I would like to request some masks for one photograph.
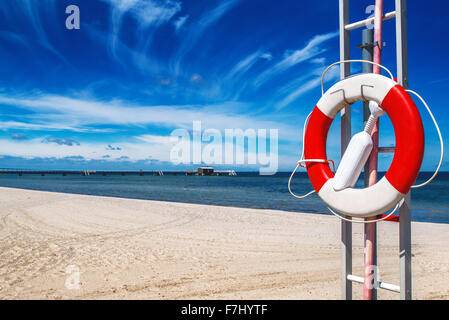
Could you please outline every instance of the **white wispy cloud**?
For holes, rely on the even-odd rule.
[[[107,149],[107,144],[99,142],[72,142],[67,139],[63,140],[53,139],[49,141],[44,137],[25,140],[0,139],[0,156],[7,156],[27,158],[52,158],[61,159],[69,157],[82,157],[87,160],[101,160],[108,159],[108,161],[114,161],[126,158],[132,161],[155,159],[162,161],[170,161],[170,149],[173,144],[142,141],[135,139],[131,139],[127,142],[120,142],[120,150],[116,150],[112,151]]]
[[[105,144],[100,142],[64,143],[44,143],[44,138],[40,138],[25,140],[20,140],[0,139],[0,157],[15,157],[25,159],[35,159],[46,160],[44,159],[70,161],[74,163],[81,161],[85,164],[97,161],[116,163],[122,161],[133,163],[141,162],[158,161],[165,163],[165,167],[171,163],[170,153],[172,148],[178,142],[173,137],[167,136],[158,136],[146,135],[131,138],[129,142],[120,142],[120,148],[112,150]],[[281,168],[292,168],[297,160],[295,156],[279,155],[279,164]],[[257,158],[257,152],[245,150],[241,145],[233,145],[235,148],[235,154],[242,154],[246,162],[248,157]],[[211,142],[204,142],[202,147],[214,145],[218,148],[226,149],[226,143],[221,144],[219,140]],[[241,167],[258,169],[260,165],[237,164],[231,165],[227,164],[227,168],[231,168]]]
[[[54,14],[56,6],[56,1],[54,0],[35,1],[31,0],[19,0],[15,1],[3,1],[0,7],[0,11],[7,20],[8,25],[14,25],[14,20],[19,16],[23,16],[19,19],[26,25],[29,25],[34,35],[33,41],[53,54],[66,64],[69,64],[67,60],[55,47],[50,41],[48,37],[48,33],[45,27],[49,27],[54,20],[55,24],[57,20]],[[9,40],[17,41],[25,45],[29,45],[29,40],[13,32],[3,31],[3,36],[9,37]],[[48,19],[44,21],[47,23],[44,28],[43,19]]]
[[[190,77],[189,82],[192,83],[199,84],[203,83],[203,78],[200,74],[196,73],[195,73]]]
[[[173,1],[169,0],[156,2],[151,0],[143,0],[137,2],[135,6],[132,7],[131,12],[136,18],[139,23],[141,28],[145,28],[151,25],[158,26],[168,21],[177,13],[181,10],[181,2],[177,1]]]
[[[182,27],[185,23],[189,17],[189,15],[185,15],[187,16],[182,16],[178,18],[178,19],[173,22],[173,24],[175,28],[176,32],[179,32]]]
[[[238,3],[241,0],[229,0],[225,1],[222,1],[218,6],[211,10],[205,13],[201,18],[198,23],[200,26],[207,27],[218,20]]]
[[[13,32],[2,30],[0,30],[0,38],[1,38],[7,41],[17,44],[27,47],[29,47],[29,43],[24,35],[18,34]]]
[[[112,22],[114,27],[119,28],[121,27],[121,23],[124,15],[128,13],[131,15],[138,24],[140,28],[145,28],[151,25],[155,25],[157,26],[168,21],[177,13],[181,10],[181,2],[174,0],[163,0],[159,1],[151,0],[101,0],[110,4],[111,8]]]
[[[240,75],[246,72],[260,59],[272,60],[271,59],[272,57],[270,53],[264,52],[260,50],[257,51],[247,56],[238,62],[229,72],[226,76],[225,78],[227,79],[231,79],[235,77],[236,75]]]
[[[46,119],[49,126],[53,123],[66,129],[64,122],[68,118],[72,124],[76,123],[73,129],[79,131],[85,130],[85,126],[119,126],[123,130],[130,126],[137,126],[140,132],[145,128],[149,134],[136,134],[127,138],[121,137],[117,138],[111,137],[97,141],[91,141],[91,136],[85,136],[88,140],[79,139],[73,140],[67,133],[62,136],[55,134],[51,136],[20,140],[0,138],[0,156],[20,157],[30,159],[72,159],[112,161],[129,161],[133,162],[154,160],[170,162],[170,150],[176,142],[169,134],[163,135],[151,133],[158,132],[162,126],[174,129],[182,128],[190,132],[192,128],[193,121],[202,121],[202,129],[218,129],[224,136],[224,129],[279,129],[279,139],[284,143],[291,144],[295,153],[299,137],[299,130],[295,123],[289,125],[283,118],[279,118],[275,115],[258,115],[252,112],[238,113],[231,112],[231,110],[247,110],[247,106],[243,104],[234,102],[220,105],[202,106],[137,106],[121,101],[106,101],[82,100],[73,98],[42,94],[30,96],[23,95],[15,97],[6,97],[0,94],[0,104],[13,106],[34,112],[34,120],[39,121]],[[30,129],[36,128],[31,125]]]
[[[269,61],[273,59],[273,55],[271,53],[267,52],[263,53],[260,57]]]
[[[310,60],[311,63],[320,64],[318,65],[323,65],[325,63],[326,59],[327,58],[321,57],[319,58],[315,58]]]
[[[120,40],[120,33],[122,28],[123,16],[128,15],[136,21],[137,25],[136,31],[137,39],[137,44],[135,50],[127,50],[134,54],[133,58],[136,60],[137,65],[144,65],[147,58],[145,53],[152,41],[153,35],[156,29],[167,22],[181,10],[181,2],[174,0],[163,0],[159,1],[151,0],[101,0],[107,2],[111,7],[111,28],[109,36],[109,46],[111,55],[120,62],[119,50],[123,45],[123,41]]]
[[[429,84],[437,84],[445,82],[448,82],[449,81],[449,77],[444,77],[442,78],[430,81]]]
[[[14,129],[27,130],[33,130],[37,131],[41,130],[52,131],[69,131],[89,133],[90,132],[95,133],[95,132],[99,133],[114,132],[114,129],[104,129],[81,127],[75,126],[68,124],[62,124],[57,122],[51,121],[47,121],[44,116],[37,116],[34,123],[27,122],[13,121],[0,121],[0,126],[2,130]]]
[[[187,33],[182,39],[177,51],[173,58],[171,63],[173,72],[177,75],[180,73],[180,69],[182,60],[186,54],[190,52],[196,45],[201,37],[207,29],[215,23],[240,2],[240,0],[226,0],[228,1],[223,1],[215,8],[205,12],[197,22],[191,23]]]
[[[257,87],[261,85],[275,76],[287,70],[300,63],[315,57],[320,54],[324,53],[327,49],[320,46],[327,41],[338,36],[338,32],[332,32],[324,34],[315,36],[301,49],[297,50],[290,50],[285,52],[284,58],[273,66],[266,70],[257,77],[254,83]]]
[[[148,143],[165,144],[173,145],[174,144],[173,140],[171,136],[167,136],[155,135],[145,134],[147,135],[142,135],[134,137],[137,139]]]
[[[45,121],[45,125],[63,128],[67,130],[73,128],[79,131],[100,125],[139,126],[147,125],[162,126],[170,128],[191,128],[193,121],[201,120],[205,127],[218,129],[233,128],[267,128],[277,128],[287,136],[296,131],[295,127],[285,124],[282,120],[276,121],[273,115],[258,116],[253,113],[234,113],[230,110],[248,110],[247,105],[237,102],[228,102],[223,104],[207,105],[181,105],[177,106],[137,105],[118,100],[107,101],[87,100],[55,95],[42,94],[11,96],[0,94],[0,104],[8,105],[34,112],[33,117],[34,122]],[[43,126],[42,122],[35,125],[31,124],[24,125],[23,129]]]
[[[314,70],[310,75],[313,77],[307,81],[304,76],[300,78],[299,81],[293,81],[296,83],[300,83],[300,85],[295,88],[283,99],[276,105],[276,110],[280,110],[287,106],[299,98],[306,93],[320,86],[321,84],[321,76],[322,68]],[[326,81],[331,81],[339,78],[339,68],[335,68],[330,70],[327,74]]]

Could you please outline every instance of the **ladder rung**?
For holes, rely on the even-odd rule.
[[[377,287],[383,289],[395,292],[400,293],[400,287],[396,285],[387,283],[380,281],[376,282],[378,283]],[[361,283],[363,284],[364,282],[364,278],[358,276],[352,275],[348,275],[347,278],[349,281]]]
[[[375,18],[373,17],[371,18],[370,18],[353,23],[345,26],[345,30],[349,31],[352,30],[369,25],[374,23]],[[388,13],[383,16],[383,20],[387,20],[395,18],[396,14],[396,12],[394,11]]]
[[[378,153],[394,153],[395,151],[395,147],[379,147],[378,149]]]

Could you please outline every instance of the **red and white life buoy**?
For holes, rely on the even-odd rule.
[[[371,217],[382,213],[394,207],[409,191],[418,175],[424,152],[424,132],[421,117],[415,104],[407,92],[399,85],[391,79],[378,74],[361,74],[343,80],[337,83],[326,92],[319,101],[311,114],[305,134],[304,149],[305,159],[327,159],[326,152],[326,142],[329,129],[334,118],[345,106],[361,100],[377,102],[388,115],[393,125],[396,139],[394,156],[390,167],[385,176],[373,186],[363,189],[347,188],[340,191],[335,191],[332,185],[333,175],[328,163],[307,162],[306,165],[308,174],[315,190],[323,201],[331,208],[345,215],[353,217]]]

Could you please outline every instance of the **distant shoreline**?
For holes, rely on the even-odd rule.
[[[196,202],[192,202],[177,200],[169,200],[153,199],[139,198],[127,196],[115,195],[103,195],[93,194],[78,192],[69,192],[37,189],[14,187],[8,187],[8,188],[21,190],[26,191],[33,191],[46,192],[58,194],[76,195],[85,196],[93,196],[109,198],[126,199],[131,200],[154,201],[158,201],[163,202],[185,204],[198,205],[215,206],[225,208],[245,209],[264,210],[275,210],[277,211],[295,214],[301,213],[302,214],[333,216],[332,213],[323,210],[322,212],[294,211],[289,210],[280,208],[272,209],[261,207],[238,206],[234,204],[219,204]],[[447,224],[449,225],[449,222],[441,222],[417,220],[411,220],[414,222],[426,223]],[[0,189],[5,187],[0,186]]]
[[[294,199],[288,192],[287,184],[290,176],[290,172],[283,172],[270,176],[259,175],[258,172],[240,172],[235,176],[194,176],[198,173],[170,175],[148,174],[138,172],[124,174],[116,173],[104,175],[100,173],[88,174],[47,174],[43,176],[34,174],[0,174],[0,186],[30,190],[37,190],[75,194],[82,194],[123,198],[214,205],[229,207],[281,210],[287,212],[305,212],[319,214],[329,214],[328,209],[318,196],[314,195],[305,200]],[[446,197],[449,189],[449,174],[441,173],[429,186],[412,192],[412,220],[424,222],[449,223],[449,197]],[[294,177],[292,188],[298,194],[304,194],[310,192],[313,188],[306,172],[302,172]],[[359,179],[355,188],[363,188],[363,179]],[[424,172],[416,182],[422,181],[427,178]]]
[[[198,168],[188,168],[176,170],[172,169],[160,169],[148,170],[150,169],[142,170],[138,169],[128,170],[115,170],[93,169],[44,169],[14,168],[0,168],[0,174],[13,173],[17,173],[18,171],[27,172],[33,171],[38,172],[70,172],[75,173],[88,171],[91,172],[134,172],[132,173],[146,172],[150,173],[151,172],[163,171],[170,172],[182,172],[195,170]],[[246,174],[259,174],[259,170],[249,171],[242,171],[234,169],[225,169],[215,168],[218,170],[233,170],[237,173]],[[284,170],[278,171],[274,174],[291,174],[294,168],[291,170]],[[435,171],[420,171],[420,175],[427,174],[433,174]],[[445,171],[441,170],[438,174],[449,174],[449,171]],[[385,174],[387,171],[378,171],[379,174]],[[299,174],[306,173],[306,171],[301,171],[297,173]]]

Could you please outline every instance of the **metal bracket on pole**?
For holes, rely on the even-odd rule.
[[[380,44],[376,41],[374,42],[368,43],[364,43],[360,45],[357,46],[357,48],[362,49],[369,48],[373,48],[379,45]],[[386,46],[386,42],[382,42],[382,47],[384,47]],[[370,30],[368,29],[364,29],[362,32],[366,30]]]

